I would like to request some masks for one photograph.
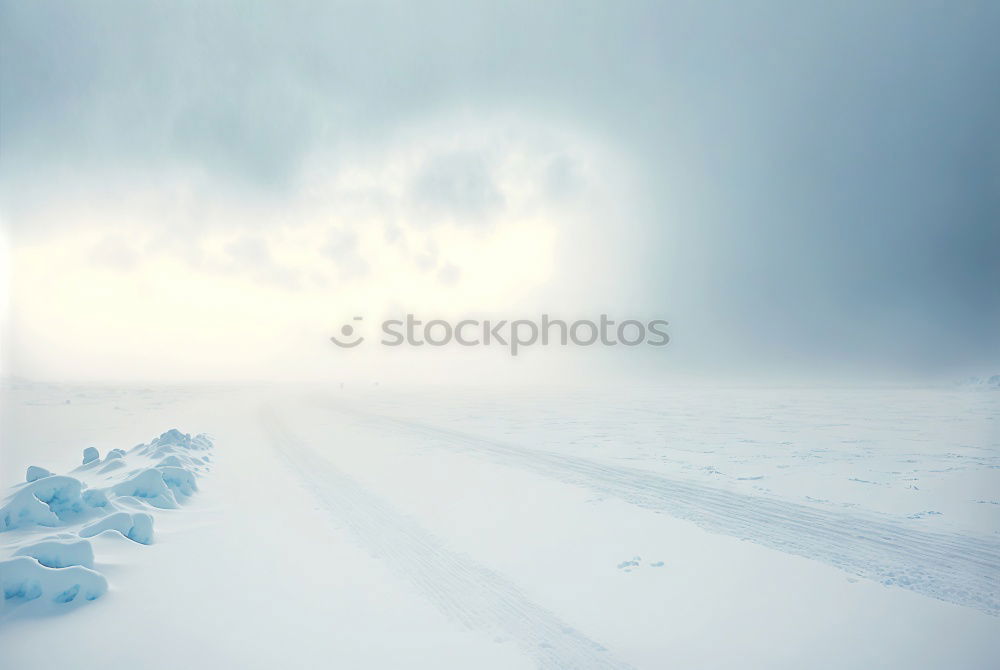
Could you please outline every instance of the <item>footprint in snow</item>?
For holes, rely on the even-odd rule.
[[[639,567],[641,563],[641,558],[638,556],[634,556],[631,560],[625,561],[617,565],[617,568],[626,572],[630,572],[635,568]],[[649,564],[649,566],[655,568],[664,567],[664,561],[658,561]]]
[[[638,556],[634,556],[631,560],[625,561],[619,564],[618,564],[617,568],[627,571],[631,571],[631,569],[640,565],[641,558]]]

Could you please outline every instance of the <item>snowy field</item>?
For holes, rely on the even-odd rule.
[[[226,387],[91,388],[7,382],[2,397],[0,572],[6,595],[0,613],[0,668],[336,667],[359,668],[991,668],[1000,653],[1000,392],[986,387],[859,389],[663,387],[522,390]]]

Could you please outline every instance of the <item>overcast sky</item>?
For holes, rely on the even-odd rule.
[[[10,285],[4,333],[6,372],[46,378],[279,378],[334,374],[349,364],[325,340],[346,318],[414,311],[436,316],[530,317],[537,314],[666,318],[674,340],[664,350],[619,352],[606,362],[654,374],[949,375],[1000,373],[1000,15],[1000,3],[898,1],[862,2],[441,3],[0,2],[0,210],[7,238]]]

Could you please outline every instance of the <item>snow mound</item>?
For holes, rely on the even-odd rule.
[[[175,453],[179,450],[199,450],[204,451],[212,448],[211,440],[205,434],[199,434],[192,438],[190,434],[183,434],[175,428],[165,432],[146,445],[137,445],[137,449],[143,454],[161,457],[171,453]]]
[[[30,466],[26,473],[26,482],[15,486],[0,508],[0,533],[16,531],[16,551],[6,560],[0,560],[0,582],[4,596],[0,604],[6,607],[29,601],[49,602],[54,607],[72,602],[83,602],[101,597],[108,589],[106,580],[95,568],[94,546],[89,539],[106,533],[117,534],[143,545],[153,544],[154,510],[177,508],[198,490],[197,480],[209,459],[212,442],[205,434],[193,436],[172,428],[146,444],[140,444],[130,450],[111,449],[103,460],[95,446],[83,450],[83,462],[69,475],[55,475],[40,466]],[[33,534],[50,533],[53,527],[63,527],[61,534],[32,538]]]
[[[0,509],[0,532],[26,526],[57,526],[84,516],[89,506],[82,496],[83,484],[78,478],[55,475],[42,478],[29,483],[11,497],[7,503]]]
[[[83,491],[82,496],[83,500],[89,507],[96,508],[103,508],[107,506],[109,501],[108,502],[107,492],[102,489],[88,489]]]
[[[45,477],[51,476],[53,474],[46,469],[38,466],[29,466],[27,469],[25,478],[26,482],[32,482]]]
[[[86,540],[82,540],[66,542],[57,540],[47,540],[24,547],[15,552],[15,556],[28,556],[36,559],[41,565],[51,568],[61,568],[73,566],[81,566],[93,569],[94,555],[91,543]]]
[[[987,377],[971,376],[964,380],[958,383],[959,386],[984,389],[1000,389],[1000,374],[996,374]]]
[[[120,496],[130,496],[142,500],[155,507],[163,509],[173,509],[178,507],[177,501],[171,489],[165,481],[162,472],[155,468],[148,468],[133,475],[124,481],[111,487],[114,494]]]
[[[106,579],[96,571],[80,566],[57,568],[46,567],[34,558],[26,556],[20,556],[0,563],[0,587],[5,601],[15,600],[30,601],[41,598],[58,604],[70,603],[77,599],[86,600],[94,600],[106,593],[108,585]]]
[[[85,527],[79,531],[79,536],[85,538],[92,537],[106,531],[116,531],[129,539],[141,544],[150,545],[153,541],[153,517],[146,513],[131,513],[122,511],[115,513]]]
[[[160,460],[159,464],[162,466],[171,466],[184,467],[184,462],[186,461],[193,464],[192,460],[186,457],[182,462],[181,458],[177,455],[170,455]]]
[[[205,460],[196,456],[192,456],[184,453],[175,453],[165,456],[159,460],[158,466],[172,466],[182,468],[190,471],[197,472],[201,471],[205,465]]]
[[[175,498],[179,497],[182,499],[192,495],[197,491],[197,486],[195,476],[191,471],[180,466],[168,465],[162,463],[155,468],[159,472],[163,482],[167,485],[174,494]]]

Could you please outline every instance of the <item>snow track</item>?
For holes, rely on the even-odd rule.
[[[912,529],[887,516],[834,511],[777,499],[753,496],[631,468],[537,450],[410,420],[368,414],[326,405],[331,409],[353,415],[379,429],[393,428],[440,447],[483,455],[499,463],[588,488],[606,496],[693,522],[708,531],[738,537],[777,550],[828,563],[855,575],[998,616],[1000,611],[1000,542],[995,538]]]
[[[541,668],[568,668],[622,669],[632,667],[614,658],[609,651],[558,619],[555,615],[527,599],[516,586],[497,573],[465,556],[454,552],[412,520],[397,511],[304,445],[289,431],[273,412],[265,410],[261,416],[267,436],[329,513],[348,527],[367,550],[386,561],[390,568],[410,581],[445,614],[472,629],[512,638]]]

